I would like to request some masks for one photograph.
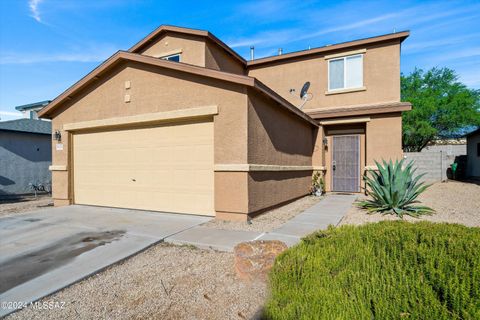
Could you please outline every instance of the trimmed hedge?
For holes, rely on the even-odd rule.
[[[306,238],[298,245],[288,250],[278,257],[270,275],[271,295],[265,307],[264,314],[265,319],[480,319],[480,228],[470,228],[453,224],[437,224],[425,222],[411,223],[400,221],[386,221],[362,226],[343,226],[314,234]]]

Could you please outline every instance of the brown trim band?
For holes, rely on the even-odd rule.
[[[306,166],[284,165],[278,165],[256,164],[217,164],[213,166],[215,172],[242,172],[265,171],[309,171],[313,170],[313,166]]]
[[[255,88],[258,91],[279,103],[281,106],[314,126],[318,126],[317,122],[269,88],[259,81],[252,77],[225,72],[182,63],[168,61],[148,56],[123,51],[119,51],[79,81],[66,90],[39,112],[39,117],[47,118],[51,116],[51,112],[61,104],[67,100],[71,99],[74,94],[83,88],[95,81],[107,71],[115,65],[124,61],[130,61],[147,64],[153,66],[174,70],[234,83]]]
[[[222,41],[208,31],[167,25],[161,25],[129,49],[128,51],[132,53],[136,53],[148,44],[158,36],[162,33],[172,32],[197,36],[204,37],[211,41],[222,48],[226,51],[245,66],[246,66],[246,60],[237,53]]]
[[[330,125],[344,124],[359,123],[363,123],[368,122],[371,120],[370,117],[362,117],[360,118],[350,118],[332,119],[324,120],[319,122],[321,126]]]
[[[94,129],[110,127],[114,127],[139,124],[146,124],[190,119],[200,117],[212,116],[218,114],[218,106],[207,106],[205,107],[187,109],[182,109],[171,111],[154,113],[150,113],[131,116],[119,117],[106,119],[86,121],[66,124],[63,125],[63,130],[68,131],[73,131],[89,129]]]
[[[310,55],[330,52],[347,48],[351,47],[358,46],[386,41],[391,41],[396,40],[402,41],[406,39],[409,35],[409,31],[403,31],[401,32],[393,33],[374,37],[356,40],[332,45],[329,45],[317,48],[289,53],[278,56],[274,56],[258,59],[251,61],[247,61],[247,67],[251,67],[269,63],[287,60]]]
[[[67,171],[68,169],[67,165],[50,165],[48,169],[51,171]]]
[[[409,102],[394,102],[390,103],[375,105],[371,105],[357,106],[334,108],[317,109],[305,110],[306,113],[311,117],[315,119],[338,118],[339,117],[354,116],[376,114],[399,112],[407,111],[411,110],[412,106]]]

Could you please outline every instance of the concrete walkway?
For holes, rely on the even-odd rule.
[[[127,258],[161,241],[166,237],[209,221],[211,217],[196,216],[111,208],[93,207],[76,205],[49,209],[6,217],[0,219],[0,302],[26,302],[35,301],[98,272],[112,264]],[[16,310],[12,306],[1,304],[0,309],[0,318]]]
[[[301,213],[281,226],[281,227],[270,232],[265,233],[250,231],[223,230],[199,226],[183,231],[169,237],[165,238],[165,241],[173,244],[186,244],[193,245],[200,248],[209,248],[224,251],[233,251],[233,249],[238,243],[255,240],[280,240],[290,246],[297,244],[301,238],[317,230],[321,230],[325,229],[330,225],[337,225],[341,219],[348,211],[357,197],[357,195],[337,195],[333,194],[328,196],[315,205]]]

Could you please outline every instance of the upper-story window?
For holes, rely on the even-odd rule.
[[[331,91],[345,89],[350,89],[363,87],[363,54],[357,54],[328,60],[328,68],[329,72],[328,79],[328,90]]]
[[[162,59],[175,62],[180,62],[180,54],[172,54],[174,55],[170,55],[161,57],[161,59]]]

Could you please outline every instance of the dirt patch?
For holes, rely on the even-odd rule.
[[[24,197],[16,199],[0,199],[0,216],[4,216],[31,211],[36,211],[53,206],[53,199],[49,196],[39,196],[36,198],[32,196],[30,197]]]
[[[263,232],[268,232],[279,227],[289,220],[309,208],[323,199],[323,197],[307,196],[273,210],[264,213],[247,222],[224,221],[218,220],[212,220],[202,225],[207,227],[226,230],[241,230]]]
[[[0,276],[0,294],[10,289],[37,277],[49,271],[65,264],[77,256],[83,253],[116,240],[123,236],[125,231],[115,231],[98,232],[78,233],[66,238],[62,239],[51,245],[29,253],[15,257],[0,264],[1,275]]]
[[[42,300],[49,301],[65,302],[64,309],[40,310],[28,308],[11,315],[8,319],[68,319],[72,318],[93,319],[222,319],[249,319],[257,317],[266,297],[266,284],[258,281],[253,282],[239,280],[235,274],[233,253],[227,253],[161,244],[154,247],[118,265],[112,267],[101,273]]]
[[[421,221],[423,220],[435,222],[459,223],[467,226],[480,227],[480,186],[477,184],[464,182],[451,181],[443,183],[436,183],[426,190],[419,198],[422,203],[436,210],[436,213],[430,216],[425,216],[418,218],[405,217],[406,221]],[[366,214],[364,210],[359,209],[354,206],[342,220],[339,225],[350,224],[357,225],[385,220],[399,220],[395,216],[389,215],[383,216],[379,214]]]

